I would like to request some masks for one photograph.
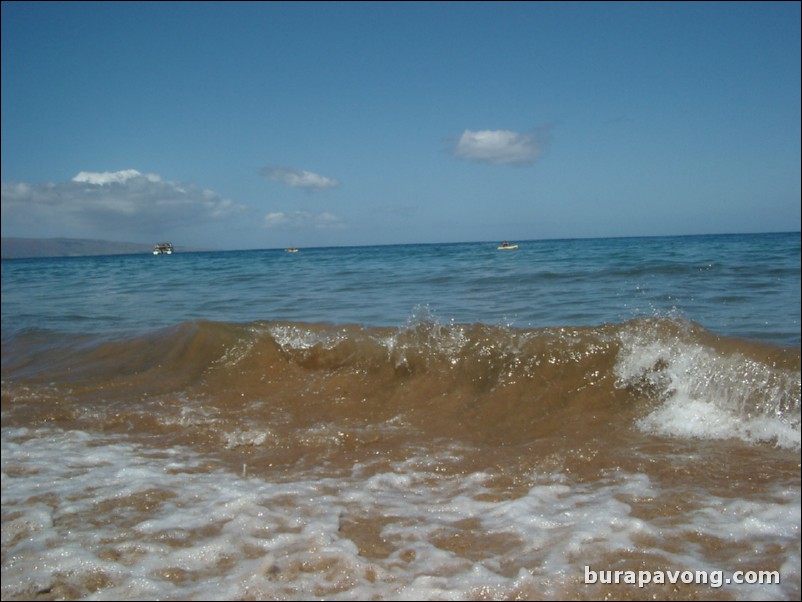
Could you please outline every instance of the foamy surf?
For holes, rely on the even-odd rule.
[[[794,365],[783,366],[770,357],[747,354],[747,348],[734,348],[734,342],[718,342],[708,335],[695,333],[698,328],[676,321],[671,325],[678,327],[673,336],[668,336],[664,328],[636,322],[619,333],[622,345],[615,368],[617,386],[639,388],[658,404],[651,412],[637,420],[638,426],[645,431],[659,435],[713,439],[737,438],[750,442],[768,442],[785,448],[800,449],[800,372]]]
[[[666,593],[657,586],[585,584],[585,566],[734,572],[743,568],[744,552],[777,558],[769,564],[782,573],[782,583],[740,585],[683,584],[677,597],[716,599],[792,599],[799,590],[799,488],[777,484],[750,499],[724,498],[701,490],[668,512],[677,492],[643,473],[609,469],[594,480],[579,480],[564,471],[522,473],[513,485],[499,489],[491,472],[458,470],[463,449],[453,444],[434,450],[421,449],[401,461],[363,460],[342,471],[319,467],[276,475],[272,478],[244,477],[184,447],[161,449],[132,443],[121,436],[107,437],[52,428],[4,428],[3,433],[3,599],[11,599],[463,599],[594,599],[606,597],[637,599]]]

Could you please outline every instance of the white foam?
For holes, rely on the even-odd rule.
[[[645,431],[660,435],[713,439],[737,438],[752,442],[772,442],[781,447],[788,448],[800,448],[800,431],[798,426],[766,416],[746,417],[710,402],[675,395],[648,415],[637,421],[637,425]]]
[[[644,389],[646,396],[655,397],[662,403],[636,423],[642,430],[659,435],[712,439],[736,438],[750,442],[770,442],[785,448],[798,449],[801,443],[799,402],[800,376],[798,372],[783,371],[772,366],[758,363],[736,354],[724,356],[705,346],[687,341],[680,337],[674,339],[654,338],[641,331],[621,334],[622,347],[615,369],[618,386]]]
[[[224,441],[224,446],[228,449],[234,449],[240,447],[257,447],[267,445],[274,445],[277,440],[277,436],[269,429],[244,429],[231,432],[226,432],[221,434]]]
[[[729,597],[789,598],[799,580],[800,494],[798,488],[775,486],[765,499],[726,499],[700,493],[693,508],[658,524],[636,516],[635,507],[642,500],[658,499],[664,492],[645,475],[612,471],[596,481],[578,483],[561,473],[520,475],[531,483],[523,491],[501,499],[490,489],[491,474],[442,470],[462,453],[458,445],[437,451],[423,450],[400,463],[357,464],[347,476],[328,476],[321,467],[284,474],[278,481],[244,477],[222,469],[208,471],[209,460],[187,449],[151,450],[121,438],[47,429],[6,429],[2,429],[3,599],[28,599],[40,591],[87,599],[175,598],[180,599],[379,599],[572,598],[585,591],[580,583],[584,565],[595,559],[643,554],[664,560],[667,568],[737,569],[744,560],[734,551],[728,566],[712,566],[702,546],[689,546],[679,552],[663,543],[672,538],[710,536],[760,553],[787,549],[783,570],[784,586],[728,588]],[[347,527],[358,523],[374,525],[363,537],[373,538],[376,552]]]

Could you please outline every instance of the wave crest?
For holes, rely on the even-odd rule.
[[[611,425],[633,427],[651,435],[713,439],[738,438],[751,443],[771,442],[784,447],[800,447],[800,350],[718,337],[698,325],[675,319],[641,319],[595,327],[525,329],[477,324],[443,324],[424,311],[401,328],[366,328],[361,326],[266,322],[246,324],[191,322],[137,336],[113,339],[63,336],[59,339],[31,335],[4,344],[4,367],[4,399],[31,399],[30,387],[38,384],[48,398],[58,397],[60,406],[94,404],[92,416],[114,413],[118,422],[126,407],[141,413],[146,400],[203,400],[204,408],[215,415],[215,424],[240,425],[244,411],[257,423],[260,414],[292,416],[313,425],[322,421],[371,424],[400,420],[429,435],[510,444],[557,436],[583,439],[609,435]],[[247,426],[258,431],[275,427],[269,422]]]

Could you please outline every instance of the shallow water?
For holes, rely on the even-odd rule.
[[[7,261],[3,261],[2,434],[2,599],[647,599],[799,599],[800,589],[800,463],[799,234],[534,242],[500,254],[489,244],[228,253]]]

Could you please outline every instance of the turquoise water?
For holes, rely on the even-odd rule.
[[[521,242],[517,251],[497,251],[494,243],[479,243],[302,249],[292,254],[277,250],[203,253],[178,253],[171,256],[116,256],[2,261],[2,327],[4,338],[26,329],[95,333],[156,328],[191,320],[238,322],[285,320],[318,323],[352,323],[370,326],[395,326],[425,315],[443,322],[491,324],[530,328],[618,323],[635,317],[666,316],[691,320],[718,334],[793,345],[800,343],[800,234],[794,233],[676,237],[538,241]]]

